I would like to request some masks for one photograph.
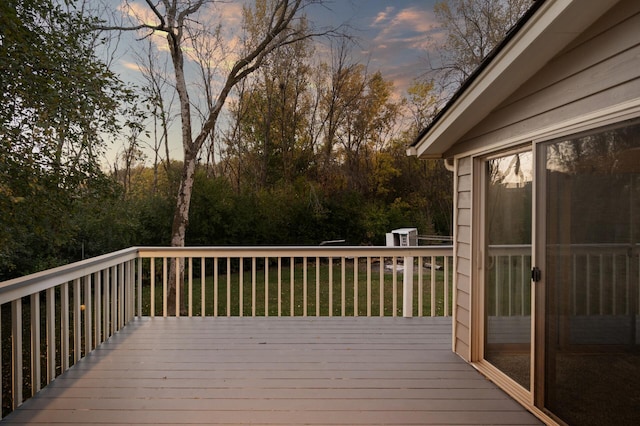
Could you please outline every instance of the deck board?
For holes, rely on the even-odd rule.
[[[216,424],[324,425],[541,424],[537,419],[453,353],[450,348],[451,319],[447,318],[141,318],[134,321],[2,421],[8,423],[33,424]]]

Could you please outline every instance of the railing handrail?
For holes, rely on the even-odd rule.
[[[133,247],[69,264],[9,280],[0,283],[0,305],[19,298],[27,296],[94,273],[105,269],[139,257],[138,248]]]
[[[317,256],[321,257],[340,256],[350,253],[357,254],[362,257],[399,256],[438,256],[451,255],[454,246],[448,245],[432,245],[428,246],[404,247],[369,246],[228,246],[176,247],[132,247],[115,252],[103,255],[9,280],[0,283],[0,304],[44,290],[119,264],[126,261],[142,257],[197,257],[205,254],[209,256],[217,254],[233,257],[254,257],[297,256],[302,257]]]
[[[399,247],[375,246],[217,246],[187,247],[137,247],[139,257],[198,257],[204,255],[211,257],[218,253],[224,257],[275,257],[279,256],[288,257],[310,257],[314,256],[323,257],[338,257],[353,254],[359,257],[404,256],[413,257],[426,256],[444,256],[452,254],[453,245],[431,245],[429,246]]]

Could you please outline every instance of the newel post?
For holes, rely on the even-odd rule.
[[[414,263],[414,257],[404,257],[403,291],[403,317],[407,318],[413,316],[413,281],[414,275],[413,271]]]

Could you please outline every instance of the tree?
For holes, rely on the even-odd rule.
[[[0,231],[0,267],[3,275],[28,272],[62,263],[61,247],[75,236],[77,228],[71,217],[78,200],[104,183],[104,176],[100,169],[99,159],[109,138],[122,127],[117,118],[123,102],[132,101],[131,92],[122,88],[123,84],[94,53],[96,44],[102,41],[92,32],[93,18],[84,15],[82,5],[70,0],[5,0],[0,3],[0,213],[2,220]],[[29,258],[31,265],[22,267],[17,264]]]
[[[308,60],[312,52],[309,43],[301,42],[294,45],[285,46],[273,55],[252,78],[247,80],[238,93],[237,100],[230,105],[233,132],[228,133],[225,141],[229,153],[233,151],[243,165],[241,172],[243,182],[255,188],[267,188],[280,181],[290,186],[295,179],[306,171],[312,163],[313,147],[309,142],[307,130],[310,111],[310,93],[308,81],[310,66]]]
[[[436,57],[430,60],[432,71],[437,74],[442,93],[446,97],[450,96],[471,74],[487,56],[504,38],[509,30],[529,8],[532,0],[443,0],[435,4],[434,10],[437,20],[444,35],[440,42],[435,43]]]
[[[253,8],[243,6],[243,33],[239,36],[240,48],[234,56],[214,57],[207,55],[204,59],[208,61],[231,60],[232,64],[229,69],[218,68],[219,72],[204,75],[212,87],[218,87],[217,94],[210,94],[206,101],[206,110],[200,123],[195,122],[192,108],[196,97],[190,89],[185,66],[188,60],[198,60],[197,55],[187,56],[189,49],[196,49],[203,44],[192,43],[191,37],[215,39],[220,32],[220,24],[210,21],[212,15],[218,16],[213,9],[216,4],[215,0],[163,0],[157,1],[145,0],[149,16],[144,17],[132,14],[139,22],[132,26],[109,26],[102,29],[148,31],[147,36],[159,32],[166,35],[166,43],[172,63],[175,88],[178,95],[181,124],[181,136],[183,152],[183,167],[173,220],[171,246],[184,246],[191,198],[197,162],[205,143],[211,140],[219,117],[232,89],[240,82],[261,67],[271,54],[282,47],[318,35],[308,32],[299,15],[307,5],[320,2],[320,0],[256,0]],[[177,283],[171,282],[169,288],[169,301],[175,300]],[[218,79],[223,83],[216,86],[212,82]],[[129,6],[129,11],[136,12],[135,8]],[[215,51],[221,55],[226,52]],[[204,44],[208,49],[212,45]],[[175,303],[169,303],[172,309]],[[171,273],[172,278],[177,274]]]

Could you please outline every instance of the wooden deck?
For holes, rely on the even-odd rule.
[[[33,424],[191,424],[364,425],[541,424],[538,420],[451,351],[451,318],[142,318],[138,318],[2,421],[8,423]]]

